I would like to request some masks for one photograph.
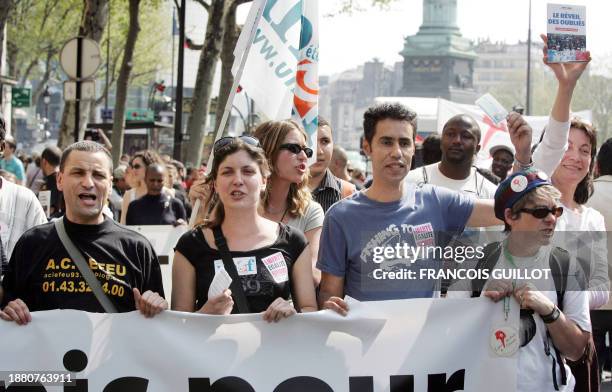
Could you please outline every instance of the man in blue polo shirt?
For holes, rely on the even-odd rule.
[[[320,291],[320,305],[343,313],[347,310],[346,303],[341,299],[345,294],[362,301],[426,297],[433,297],[439,294],[439,279],[419,279],[419,270],[423,268],[435,268],[440,266],[440,259],[414,256],[407,247],[444,247],[455,233],[460,233],[467,226],[486,226],[500,224],[493,214],[493,200],[473,200],[459,193],[430,185],[404,184],[404,180],[409,171],[415,147],[416,114],[397,103],[385,103],[369,108],[364,115],[364,150],[372,161],[373,181],[371,187],[337,203],[328,210],[322,232],[317,266],[322,272]]]

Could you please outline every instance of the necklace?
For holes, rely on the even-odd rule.
[[[276,215],[281,212],[281,210],[274,212],[272,211],[268,208],[266,208],[266,212],[272,216]],[[286,215],[286,214],[288,210],[288,205],[283,211],[283,213],[279,221],[279,222],[283,222],[282,221]]]

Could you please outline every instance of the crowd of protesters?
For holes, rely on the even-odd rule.
[[[147,150],[123,157],[116,168],[106,147],[93,141],[78,142],[63,150],[48,146],[40,156],[25,157],[16,155],[16,141],[6,134],[0,121],[0,144],[5,151],[0,164],[0,254],[2,278],[0,319],[25,324],[31,321],[31,311],[65,308],[102,312],[137,310],[150,317],[166,309],[211,314],[262,312],[264,320],[277,321],[296,313],[330,309],[344,315],[350,312],[344,295],[365,301],[412,298],[463,297],[485,296],[505,303],[512,296],[522,309],[521,330],[518,390],[594,391],[598,388],[597,348],[606,332],[592,327],[589,312],[609,303],[608,257],[605,235],[584,246],[582,233],[604,233],[612,223],[609,211],[612,168],[612,140],[605,141],[598,152],[595,126],[570,115],[572,93],[587,63],[549,64],[559,83],[546,130],[534,150],[530,125],[515,111],[506,118],[512,146],[489,146],[493,162],[489,172],[473,165],[482,144],[478,123],[468,115],[453,116],[437,136],[423,142],[425,166],[410,171],[416,146],[417,114],[397,103],[375,104],[364,113],[364,151],[372,163],[372,176],[367,182],[362,172],[351,166],[344,149],[333,144],[332,124],[320,117],[316,151],[307,146],[307,136],[300,124],[290,120],[264,122],[249,136],[220,138],[213,146],[213,162],[208,175],[205,167],[188,168],[174,159]],[[372,279],[374,249],[391,243],[448,245],[469,227],[491,227],[507,236],[501,241],[488,243],[484,257],[477,261],[477,267],[506,268],[513,266],[560,268],[562,278],[543,288],[526,281],[483,281],[469,287],[459,281],[444,287],[438,279],[417,281]],[[196,224],[177,241],[173,260],[171,305],[165,301],[159,262],[149,241],[123,225],[185,225],[194,213]],[[210,285],[222,269],[233,279],[229,288],[216,293]],[[408,268],[440,266],[441,259],[410,262]],[[569,275],[583,289],[567,292],[558,288],[561,281],[566,288]],[[45,192],[48,200],[44,209],[35,196]],[[66,274],[76,263],[81,274]],[[84,267],[78,264],[83,255],[88,261]],[[82,268],[93,272],[93,283]]]

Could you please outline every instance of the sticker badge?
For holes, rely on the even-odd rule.
[[[546,173],[542,171],[539,171],[538,170],[537,175],[541,180],[545,180],[545,181],[549,179],[547,174]]]
[[[215,274],[220,270],[225,270],[224,265],[222,260],[214,260],[214,268]]]
[[[490,335],[490,346],[494,353],[499,356],[506,357],[512,356],[518,351],[520,344],[520,340],[516,329],[510,326],[495,327]]]
[[[233,259],[235,265],[239,276],[257,275],[256,257],[252,256],[248,257],[241,257]]]
[[[424,224],[412,226],[412,234],[414,238],[416,246],[435,246],[435,240],[433,227],[431,223],[426,223]]]
[[[288,274],[288,269],[284,257],[281,252],[277,252],[272,255],[261,259],[267,269],[270,273],[277,284],[289,281]]]
[[[512,180],[511,184],[511,188],[515,193],[521,192],[525,190],[528,184],[528,180],[526,177],[522,175],[518,175]]]

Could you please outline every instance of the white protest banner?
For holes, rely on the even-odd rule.
[[[317,151],[318,104],[319,85],[318,84],[318,64],[319,48],[318,25],[318,0],[302,0],[302,7],[303,11],[300,38],[300,46],[299,61],[297,66],[296,81],[294,92],[292,115],[295,120],[302,124],[308,136],[307,144],[315,151]],[[314,164],[317,160],[316,152],[309,160],[310,165]]]
[[[182,234],[183,234],[188,230],[188,226],[184,225],[173,226],[171,225],[144,225],[140,226],[127,226],[128,228],[141,234],[147,238],[153,247],[158,257],[161,264],[168,264],[174,253],[174,248]]]
[[[270,324],[262,320],[261,314],[226,316],[210,316],[188,313],[164,312],[149,320],[136,312],[125,314],[93,314],[68,310],[33,313],[31,323],[26,326],[0,321],[0,335],[3,341],[0,358],[0,374],[5,381],[16,374],[32,374],[55,371],[72,371],[81,384],[70,391],[193,392],[235,391],[282,392],[324,392],[433,391],[508,392],[516,389],[517,354],[507,357],[494,355],[489,342],[495,323],[503,318],[502,305],[485,298],[470,299],[422,299],[351,304],[350,315],[343,317],[329,311],[298,315]],[[518,326],[518,305],[508,318],[510,325]],[[59,386],[46,386],[36,391],[62,391]]]
[[[263,14],[259,21],[255,35],[239,83],[255,102],[260,110],[270,119],[277,120],[289,118],[291,114],[293,91],[299,55],[299,45],[302,11],[302,0],[267,0],[264,7]],[[238,71],[236,65],[242,58],[247,46],[252,43],[248,41],[248,34],[251,30],[251,26],[245,24],[234,53],[236,57],[233,69],[234,74]],[[254,23],[258,20],[254,15],[262,2],[258,1],[253,4],[247,22]]]

